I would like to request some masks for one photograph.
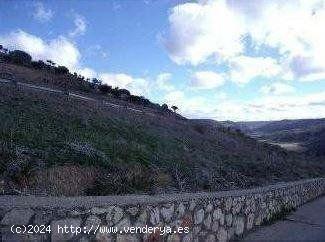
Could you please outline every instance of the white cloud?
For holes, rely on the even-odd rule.
[[[223,76],[222,75],[215,72],[209,71],[200,71],[202,72],[197,72],[192,75],[192,78],[190,82],[190,86],[193,88],[198,89],[213,89],[219,87],[223,85],[225,81]]]
[[[75,14],[74,22],[75,28],[75,29],[69,32],[69,36],[71,37],[75,37],[81,35],[82,35],[86,32],[87,26],[87,25],[86,21],[84,17],[78,14]]]
[[[271,84],[263,86],[260,90],[263,94],[270,95],[277,95],[290,94],[295,92],[295,88],[285,83],[276,82]]]
[[[96,71],[90,68],[86,67],[85,68],[77,69],[79,70],[75,71],[86,78],[96,78],[97,76],[97,75]]]
[[[30,34],[21,30],[20,30],[9,33],[8,35],[0,36],[0,42],[5,46],[11,49],[19,49],[23,50],[27,52],[36,60],[40,59],[45,61],[49,59],[60,65],[63,65],[67,67],[72,71],[76,70],[78,67],[81,55],[77,47],[73,42],[62,36],[56,38],[49,41],[45,41],[38,37]]]
[[[162,73],[158,75],[155,82],[155,88],[156,88],[163,91],[170,91],[174,89],[174,87],[170,82],[172,75],[171,73]]]
[[[165,101],[170,105],[175,105],[179,107],[180,113],[190,118],[208,118],[218,120],[226,120],[241,121],[248,120],[252,121],[290,119],[313,118],[321,118],[325,116],[325,92],[321,92],[305,95],[292,95],[288,96],[280,95],[275,96],[271,95],[264,97],[259,97],[253,100],[244,101],[225,99],[219,99],[217,96],[209,99],[198,96],[188,96],[184,93],[180,91],[173,91],[165,96]]]
[[[235,16],[234,12],[230,11],[225,1],[199,1],[199,3],[187,3],[176,6],[171,10],[169,17],[169,22],[170,26],[168,36],[163,39],[165,45],[172,60],[179,64],[189,63],[195,65],[203,62],[209,57],[214,56],[218,58],[226,58],[238,55],[243,52],[243,46],[241,39],[244,33],[244,27],[241,20]],[[207,2],[205,5],[203,2]]]
[[[231,59],[229,63],[230,70],[229,75],[230,73],[230,79],[235,82],[240,83],[247,83],[254,78],[259,77],[265,77],[267,78],[275,76],[281,73],[281,68],[277,61],[269,57],[256,57],[242,56],[238,56]]]
[[[33,13],[33,17],[37,20],[41,22],[47,22],[51,20],[54,14],[52,10],[50,9],[45,9],[45,8],[42,2],[38,2],[36,3],[35,4],[35,12]]]
[[[129,75],[122,73],[101,73],[98,75],[99,79],[103,81],[103,83],[107,84],[113,87],[117,87],[125,89],[128,89],[131,93],[136,95],[143,96],[147,95],[149,90],[149,83],[146,79],[142,78],[135,78]]]
[[[279,57],[277,60],[283,68],[281,75],[285,78],[292,78],[312,81],[325,76],[325,36],[322,31],[325,20],[325,0],[290,0],[286,1],[278,0],[253,0],[249,1],[223,0],[200,0],[196,3],[188,3],[176,5],[169,13],[169,29],[163,38],[163,42],[172,60],[178,64],[184,64],[188,63],[195,65],[206,62],[211,58],[225,63],[248,53],[246,37],[250,37],[253,49],[260,50],[266,47],[276,50]],[[265,57],[261,53],[258,57]]]

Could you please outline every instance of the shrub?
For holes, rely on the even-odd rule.
[[[98,78],[93,78],[91,81],[92,84],[96,86],[98,86],[102,85],[102,81],[97,79]]]
[[[32,60],[32,57],[27,53],[23,51],[19,50],[14,50],[9,53],[9,57],[11,61],[17,64],[22,65],[30,65]]]
[[[166,104],[164,104],[160,107],[165,111],[169,110],[168,109],[168,105]]]
[[[125,89],[120,89],[118,90],[119,96],[122,95],[130,96],[131,95],[129,91]]]
[[[69,69],[67,67],[63,66],[59,66],[55,68],[55,73],[58,74],[68,74],[69,73]]]
[[[98,89],[104,94],[105,94],[109,93],[112,89],[112,87],[107,85],[108,84],[101,84],[103,85],[99,85]]]
[[[32,61],[31,64],[33,68],[38,69],[44,69],[48,66],[41,60],[37,61]]]

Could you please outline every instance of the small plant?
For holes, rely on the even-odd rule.
[[[289,214],[297,210],[293,206],[287,205],[282,205],[280,209],[277,213],[273,214],[268,220],[267,218],[263,220],[262,225],[269,225],[275,223],[276,221],[285,219]]]

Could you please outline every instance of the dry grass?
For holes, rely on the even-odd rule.
[[[98,169],[91,167],[83,167],[75,165],[66,165],[62,166],[58,166],[36,171],[32,175],[29,179],[29,186],[31,190],[36,190],[45,191],[45,193],[57,196],[78,196],[85,195],[88,189],[92,187],[99,173]]]

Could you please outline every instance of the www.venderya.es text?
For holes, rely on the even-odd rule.
[[[55,226],[47,225],[12,225],[11,228],[11,232],[15,234],[48,234],[52,233],[65,234],[72,234],[76,235],[81,234],[95,234],[99,233],[104,234],[158,234],[163,235],[176,233],[180,234],[184,233],[185,234],[190,232],[188,227],[181,227],[173,228],[169,226],[157,227],[159,226],[130,226],[124,227],[104,226],[96,225],[86,226],[60,225]]]

